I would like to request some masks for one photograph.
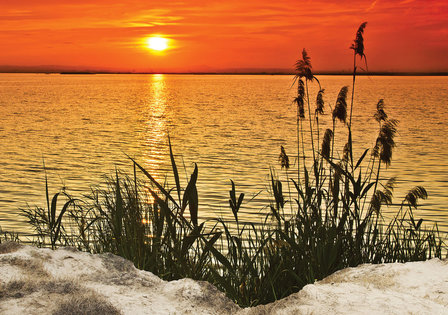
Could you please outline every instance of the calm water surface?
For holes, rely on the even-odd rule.
[[[236,182],[238,192],[247,193],[240,215],[247,221],[259,221],[267,206],[269,172],[272,167],[282,176],[277,160],[282,144],[292,157],[295,153],[295,109],[291,102],[296,89],[290,89],[292,80],[291,76],[125,75],[76,75],[0,74],[0,226],[5,230],[28,232],[29,228],[18,214],[20,207],[44,205],[45,182],[42,164],[45,159],[51,194],[64,187],[75,196],[80,197],[90,192],[90,186],[100,184],[103,174],[110,174],[115,168],[130,170],[132,166],[125,153],[133,157],[163,181],[168,168],[167,134],[171,136],[178,162],[182,167],[182,160],[188,172],[192,171],[194,161],[199,165],[198,186],[201,218],[232,217],[228,206],[228,192],[231,178]],[[389,116],[400,121],[396,147],[391,165],[384,176],[398,176],[398,185],[395,192],[397,204],[407,191],[416,185],[423,185],[431,197],[423,202],[416,215],[437,223],[443,231],[448,232],[448,163],[447,159],[448,135],[448,77],[373,77],[358,77],[353,122],[355,148],[359,154],[374,144],[378,127],[372,116],[379,98],[384,98]],[[325,90],[326,111],[330,112],[328,103],[334,104],[337,94],[342,86],[351,84],[351,76],[320,76],[320,81]],[[340,150],[347,139],[341,134],[335,144]],[[322,119],[322,131],[329,126],[330,114]],[[396,206],[385,210],[390,217],[396,210]],[[312,87],[312,96],[318,90]]]

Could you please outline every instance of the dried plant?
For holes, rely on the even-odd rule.
[[[348,91],[348,86],[343,86],[345,87],[342,87],[338,95],[335,107],[333,111],[333,120],[337,119],[336,118],[340,120],[341,122],[346,123],[347,111],[347,104],[346,100]]]
[[[289,158],[285,151],[285,150],[283,146],[281,146],[281,152],[279,156],[279,161],[281,165],[281,168],[284,168],[289,169],[290,165],[289,162]]]
[[[296,74],[294,78],[293,85],[297,79],[299,79],[298,90],[298,95],[295,101],[298,105],[298,120],[304,118],[304,111],[301,106],[304,105],[304,98],[306,95],[306,102],[308,107],[309,117],[309,122],[311,133],[311,143],[312,149],[313,159],[315,159],[315,152],[312,122],[310,106],[309,94],[308,89],[308,81],[312,82],[312,81],[316,80],[320,88],[320,84],[316,77],[313,75],[312,70],[311,59],[305,49],[302,50],[302,58],[296,61],[295,66]],[[299,130],[299,123],[298,125],[298,140],[302,131]],[[303,82],[300,82],[302,78],[305,78],[305,86],[303,86]],[[299,141],[298,142],[298,146],[300,146]]]
[[[354,42],[350,48],[351,49],[353,49],[355,53],[355,55],[359,55],[361,58],[365,58],[364,49],[364,40],[363,36],[364,30],[367,24],[367,22],[363,22],[359,27],[356,34],[356,38],[355,38]]]
[[[394,119],[390,119],[385,121],[381,127],[379,134],[376,141],[376,144],[373,151],[373,155],[380,158],[380,160],[388,166],[390,164],[392,156],[392,150],[396,145],[394,140],[397,130],[398,121]]]
[[[322,143],[321,155],[326,159],[329,159],[330,157],[331,144],[333,136],[333,131],[330,129],[326,129]]]
[[[325,90],[324,89],[320,89],[317,95],[316,100],[316,108],[315,113],[318,114],[324,114],[324,104],[323,95]]]
[[[396,181],[396,177],[391,177],[383,187],[385,188],[381,191],[382,190],[376,190],[374,194],[372,196],[370,204],[370,209],[371,211],[375,211],[376,214],[380,214],[381,206],[384,205],[390,205],[392,204],[393,192],[395,185]]]
[[[362,58],[364,58],[366,65],[366,69],[367,67],[367,62],[366,57],[364,53],[364,37],[363,39],[364,30],[367,24],[367,22],[363,22],[358,29],[354,42],[350,48],[354,50],[353,69],[353,76],[352,95],[351,100],[350,109],[349,128],[351,129],[352,114],[353,110],[353,106],[355,90],[355,86],[356,70],[357,70],[356,63],[356,55],[358,55]]]
[[[404,203],[408,204],[410,207],[417,208],[419,199],[427,199],[428,195],[427,192],[424,187],[420,186],[416,186],[408,192],[403,202]]]
[[[385,121],[388,117],[384,110],[385,106],[384,101],[383,99],[380,99],[377,104],[377,109],[374,115],[375,120],[380,123],[381,121]]]
[[[305,91],[305,87],[304,83],[302,79],[299,79],[298,82],[298,92],[297,96],[294,100],[293,102],[297,104],[298,109],[297,113],[297,120],[305,118],[304,103]]]
[[[295,69],[297,73],[295,77],[301,79],[299,78],[305,77],[305,79],[311,81],[315,78],[312,72],[311,58],[308,55],[308,54],[304,48],[302,51],[302,59],[297,60],[295,64]]]

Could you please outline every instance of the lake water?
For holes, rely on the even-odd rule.
[[[246,193],[240,216],[247,221],[260,221],[260,213],[266,213],[269,174],[271,167],[283,177],[277,160],[282,144],[291,158],[296,153],[296,137],[295,108],[292,103],[296,88],[291,89],[292,76],[222,75],[80,75],[0,74],[0,226],[5,230],[29,233],[29,228],[18,214],[21,207],[38,205],[45,206],[44,159],[47,170],[51,195],[63,187],[71,194],[78,197],[89,193],[91,186],[101,183],[103,174],[111,174],[115,168],[130,170],[133,166],[125,154],[132,156],[162,181],[169,167],[167,139],[169,133],[179,165],[184,175],[182,160],[188,172],[192,171],[194,162],[198,163],[199,173],[198,186],[201,218],[233,217],[228,205],[228,193],[231,178],[236,182],[238,192]],[[357,78],[353,118],[354,146],[358,155],[365,149],[372,147],[376,138],[378,126],[372,117],[379,99],[384,98],[389,116],[400,121],[392,163],[384,176],[398,176],[398,186],[395,191],[397,204],[407,191],[416,185],[423,185],[430,195],[415,213],[419,217],[438,223],[441,230],[448,232],[448,77],[395,77],[365,76]],[[319,80],[325,90],[326,112],[331,113],[327,103],[334,104],[340,87],[351,84],[351,76],[320,76]],[[323,116],[321,134],[329,125],[330,115]],[[341,137],[336,140],[336,148],[341,149],[347,138]],[[384,208],[386,215],[393,215],[397,207]],[[313,85],[310,92],[314,96],[318,88]],[[336,133],[343,128],[340,124],[336,128]]]

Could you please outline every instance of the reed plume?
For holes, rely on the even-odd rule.
[[[393,192],[395,185],[396,181],[396,177],[391,177],[384,186],[384,190],[376,190],[374,194],[372,196],[370,204],[370,211],[373,211],[377,213],[375,214],[380,214],[381,207],[383,204],[387,205],[391,205],[392,203]]]
[[[387,182],[383,187],[384,187],[384,190],[383,190],[387,196],[391,197],[389,198],[391,199],[393,195],[393,191],[396,185],[397,178],[395,176],[390,178],[389,178]]]
[[[390,119],[385,121],[381,127],[379,134],[376,141],[376,144],[373,150],[372,155],[380,158],[380,161],[386,164],[386,166],[390,165],[392,156],[392,150],[396,145],[394,139],[395,135],[397,131],[397,127],[398,121],[394,119]]]
[[[289,158],[285,151],[285,150],[283,146],[281,146],[281,152],[279,156],[279,161],[281,165],[281,168],[284,168],[289,169],[290,165],[289,162]]]
[[[302,59],[297,60],[295,64],[295,69],[297,73],[295,77],[296,79],[299,78],[305,77],[305,79],[311,81],[315,78],[312,72],[311,58],[308,55],[308,54],[304,48],[302,51]]]
[[[385,106],[384,101],[383,99],[380,99],[377,104],[377,110],[374,115],[375,120],[380,123],[381,121],[385,121],[388,117],[384,110]]]
[[[316,100],[316,108],[315,113],[318,114],[324,114],[324,104],[323,95],[325,90],[324,89],[320,89],[317,95]]]
[[[322,143],[321,155],[326,159],[329,159],[330,157],[331,144],[333,136],[333,131],[330,129],[326,129]]]
[[[406,203],[411,207],[417,208],[419,199],[427,199],[428,195],[427,192],[424,187],[420,186],[416,186],[408,192],[408,193],[405,197],[403,203]]]
[[[364,53],[364,37],[363,39],[364,30],[367,24],[367,22],[363,22],[358,28],[354,42],[350,48],[354,50],[353,69],[353,78],[352,93],[350,110],[349,127],[351,130],[351,126],[354,97],[355,87],[356,69],[357,71],[356,62],[356,55],[358,55],[365,60],[366,66],[367,68],[367,62],[366,57]]]
[[[297,97],[295,98],[293,102],[297,104],[297,149],[298,174],[298,178],[300,178],[300,144],[301,128],[302,124],[301,120],[305,118],[304,104],[305,100],[305,86],[303,80],[299,77],[298,84]],[[302,146],[303,144],[303,134],[302,136]],[[297,79],[298,75],[296,75],[295,79]]]
[[[319,114],[324,114],[324,104],[323,95],[325,90],[321,88],[320,88],[316,98],[315,121],[316,119],[317,127],[317,143],[321,142],[320,141],[320,137],[319,118]]]
[[[303,81],[304,80],[300,79],[298,81],[298,91],[297,96],[294,100],[293,102],[297,104],[298,108],[298,112],[297,119],[298,120],[305,118],[304,105],[305,90],[305,86]]]
[[[363,22],[359,27],[356,34],[356,37],[353,44],[351,45],[350,49],[353,49],[355,53],[355,55],[358,55],[362,58],[360,59],[365,58],[364,49],[364,37],[363,39],[364,30],[367,24],[367,22]]]
[[[338,95],[335,107],[333,111],[333,120],[337,119],[336,118],[340,120],[341,122],[346,123],[347,111],[347,104],[346,100],[348,91],[348,86],[343,86],[345,87],[342,87]]]
[[[311,81],[316,80],[320,87],[320,84],[316,77],[313,75],[312,70],[311,59],[304,48],[302,51],[302,59],[297,60],[295,64],[295,69],[297,73],[294,78],[294,82],[299,78],[299,93],[298,99],[300,96],[300,79],[304,77],[305,79],[305,86],[309,116],[310,132],[311,138],[311,142],[313,157],[314,162],[315,160],[315,152],[312,123],[310,105],[308,89],[308,81],[313,82]],[[302,118],[301,113],[300,113],[299,117],[304,119],[304,114]],[[299,106],[300,110],[300,104],[297,102]]]

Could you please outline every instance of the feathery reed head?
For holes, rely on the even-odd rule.
[[[298,84],[298,88],[297,93],[299,98],[300,97],[303,101],[305,94],[305,87],[304,83],[302,79],[299,79]]]
[[[337,118],[338,119],[342,122],[344,123],[346,122],[347,112],[347,104],[346,100],[348,91],[348,86],[343,86],[345,87],[342,87],[338,95],[335,107],[333,111],[333,120]]]
[[[392,203],[393,192],[395,185],[396,181],[396,177],[393,177],[389,179],[385,185],[383,185],[384,189],[382,191],[380,190],[376,190],[372,196],[370,204],[370,211],[374,211],[378,214],[380,213],[381,207],[383,204],[387,205],[391,205]]]
[[[301,119],[305,118],[304,103],[305,92],[305,88],[304,83],[302,79],[299,79],[298,82],[298,94],[294,101],[297,104],[298,108],[298,120]]]
[[[383,194],[380,190],[376,190],[372,196],[370,203],[370,211],[374,211],[375,213],[379,214],[381,209],[381,205],[383,204],[383,199],[384,195]]]
[[[364,57],[365,59],[364,48],[364,41],[363,36],[364,30],[367,24],[367,22],[363,22],[359,27],[356,34],[356,38],[355,38],[354,42],[350,48],[354,50],[355,54],[359,55],[362,59]]]
[[[410,206],[417,208],[419,199],[427,199],[428,196],[427,192],[424,187],[420,186],[416,186],[408,192],[408,193],[405,197],[403,203],[407,203]]]
[[[279,156],[279,161],[281,165],[281,168],[286,167],[284,168],[289,169],[290,166],[289,161],[289,157],[287,155],[283,146],[281,146],[281,152]]]
[[[328,159],[330,158],[331,140],[332,142],[333,135],[333,131],[330,129],[326,129],[322,143],[321,155],[325,158]]]
[[[383,185],[384,189],[385,192],[392,197],[393,191],[396,185],[397,177],[394,176],[394,177],[389,178],[385,185]]]
[[[303,49],[302,54],[302,59],[297,60],[295,64],[295,70],[297,71],[296,78],[300,78],[305,77],[306,80],[313,81],[314,77],[312,73],[312,70],[311,59],[308,55],[305,49]]]
[[[381,161],[385,163],[386,165],[390,165],[392,156],[392,150],[396,145],[394,139],[397,129],[396,127],[398,123],[398,121],[394,119],[390,119],[385,121],[383,125],[381,126],[379,134],[377,138],[376,144],[373,150],[372,155],[379,157]]]
[[[383,191],[379,190],[376,190],[374,194],[372,196],[370,203],[370,211],[374,211],[377,214],[381,213],[380,212],[382,204],[390,205],[392,202],[392,196],[387,194]]]
[[[377,110],[374,115],[375,120],[378,122],[385,121],[387,118],[388,117],[384,110],[385,105],[383,99],[380,99],[377,104]]]
[[[316,102],[316,111],[315,109],[316,114],[323,114],[324,112],[324,105],[323,94],[325,90],[324,89],[320,89],[317,95]]]

